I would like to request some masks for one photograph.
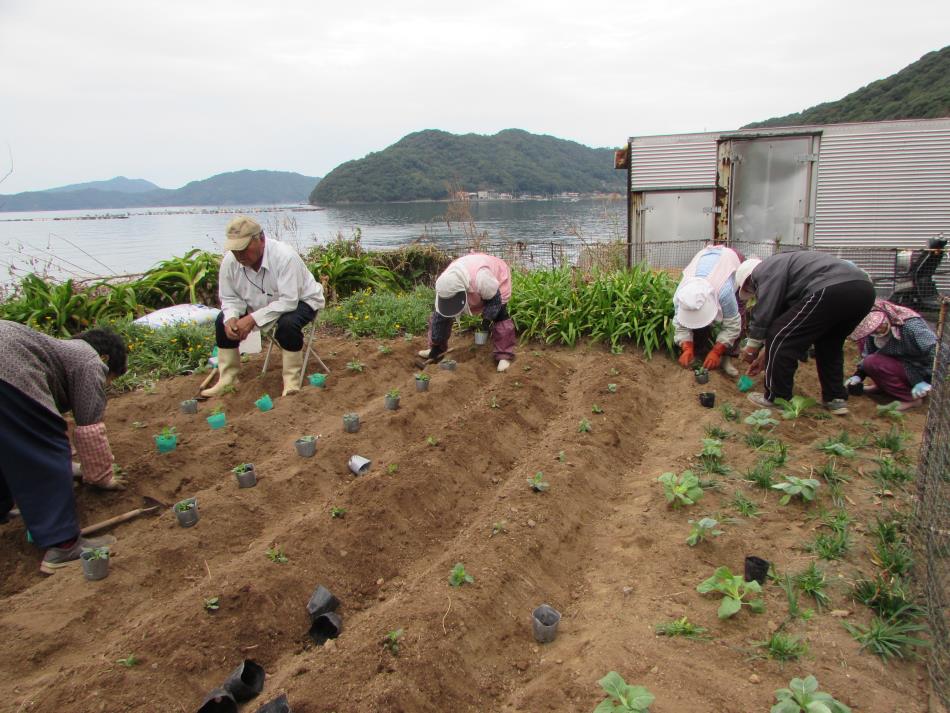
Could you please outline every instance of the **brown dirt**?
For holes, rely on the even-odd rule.
[[[262,663],[268,675],[262,702],[285,690],[297,713],[340,711],[591,711],[602,697],[597,680],[612,669],[657,696],[652,711],[764,711],[791,677],[815,673],[824,689],[861,712],[926,711],[925,668],[919,663],[884,663],[859,648],[829,612],[790,628],[810,643],[806,659],[783,665],[757,657],[753,646],[786,617],[785,596],[775,584],[766,587],[767,613],[716,620],[717,598],[696,594],[695,587],[721,564],[741,573],[744,555],[755,552],[784,570],[800,571],[812,558],[801,546],[813,536],[827,492],[815,506],[778,506],[778,495],[756,490],[734,474],[693,509],[668,510],[655,477],[691,464],[707,423],[747,431],[698,405],[692,377],[666,358],[606,354],[600,347],[568,349],[525,346],[508,374],[497,375],[485,349],[476,351],[456,336],[456,373],[433,367],[430,393],[415,393],[410,361],[422,342],[391,341],[392,354],[379,354],[375,340],[355,341],[323,336],[318,349],[333,372],[324,391],[310,387],[261,414],[251,402],[263,392],[279,395],[279,367],[258,381],[259,360],[244,364],[240,391],[223,398],[229,423],[222,431],[209,431],[203,416],[180,415],[177,402],[194,394],[201,377],[180,377],[159,384],[155,394],[135,393],[113,398],[106,417],[117,460],[131,476],[132,487],[122,494],[77,491],[84,525],[136,507],[147,494],[168,503],[196,494],[202,519],[194,529],[180,529],[170,512],[117,527],[111,576],[98,583],[85,582],[77,566],[45,579],[37,571],[39,552],[25,541],[21,522],[0,526],[3,607],[0,616],[0,709],[12,711],[190,711],[245,656]],[[851,610],[850,621],[867,622],[870,613],[848,599],[848,582],[872,571],[862,525],[882,510],[870,479],[857,472],[846,490],[858,531],[847,559],[827,564],[834,608]],[[871,399],[852,400],[852,416],[781,423],[776,432],[793,447],[789,472],[801,474],[822,460],[811,444],[845,426],[857,435],[875,412]],[[729,511],[728,503],[737,487],[762,505],[762,517],[725,525],[722,538],[687,548],[688,519]],[[343,635],[321,649],[308,642],[305,603],[320,583],[342,600]],[[564,614],[556,641],[540,647],[531,639],[530,610],[545,601]],[[653,625],[686,614],[715,636],[707,642],[656,637]],[[239,491],[228,469],[243,461],[254,461],[261,477],[258,487]],[[150,434],[174,424],[182,435],[177,451],[158,456]],[[709,387],[747,414],[753,407],[718,373]],[[754,459],[739,437],[726,445],[727,462],[739,473]],[[316,458],[297,458],[292,441],[304,433],[320,434]],[[454,563],[462,561],[476,582],[453,590],[446,579]],[[356,479],[345,466],[353,452],[374,459],[370,473]],[[387,630],[405,629],[398,658],[380,647]],[[342,432],[341,414],[359,411],[364,425],[357,435]],[[815,370],[808,364],[798,373],[801,391],[815,396]],[[394,386],[403,392],[400,411],[384,411],[383,394]],[[552,489],[533,494],[525,480],[541,469]],[[264,554],[273,543],[284,549],[290,563],[274,564]],[[918,441],[924,414],[916,413],[906,425]],[[364,374],[349,373],[344,364],[357,357],[367,364]],[[219,595],[221,611],[208,615],[201,603]],[[132,653],[142,661],[132,669],[115,662]],[[330,518],[333,506],[347,508],[345,519]],[[593,432],[578,433],[580,419],[589,418]],[[504,521],[506,532],[491,537],[493,524]]]

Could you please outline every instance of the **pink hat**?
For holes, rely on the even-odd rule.
[[[850,336],[851,340],[858,341],[874,333],[887,321],[887,316],[879,307],[875,306],[871,310],[853,331]]]

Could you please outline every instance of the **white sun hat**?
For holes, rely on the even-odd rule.
[[[735,280],[737,291],[742,290],[748,277],[752,272],[762,261],[757,258],[749,258],[742,262],[735,272]]]
[[[677,320],[680,324],[688,329],[699,329],[712,323],[719,311],[718,300],[713,287],[710,282],[703,278],[697,277],[689,277],[680,283],[673,297]]]

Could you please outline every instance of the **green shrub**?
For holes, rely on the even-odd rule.
[[[418,286],[412,292],[400,294],[387,291],[362,290],[341,301],[338,306],[325,310],[321,316],[323,322],[342,329],[352,336],[372,336],[391,339],[401,333],[425,334],[428,327],[428,320],[433,308],[434,293],[431,288]]]

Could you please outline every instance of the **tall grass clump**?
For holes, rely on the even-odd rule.
[[[642,349],[647,356],[663,348],[673,353],[672,297],[676,284],[667,273],[653,271],[644,265],[637,265],[631,270],[612,272],[596,272],[586,277],[565,267],[549,271],[515,272],[509,311],[522,337],[573,346],[583,336],[608,343],[612,348],[620,348],[623,342],[630,342]]]
[[[391,338],[403,333],[416,334],[425,334],[434,301],[433,289],[418,285],[412,292],[398,294],[390,291],[375,291],[364,289],[344,299],[336,306],[326,310],[320,315],[323,322],[342,329],[352,336],[374,336],[382,338]]]
[[[126,391],[149,385],[158,379],[196,370],[205,365],[214,348],[215,338],[213,324],[180,324],[154,329],[135,324],[129,321],[119,321],[102,325],[116,330],[126,341],[128,350],[127,373],[115,380],[110,387],[115,390]]]

